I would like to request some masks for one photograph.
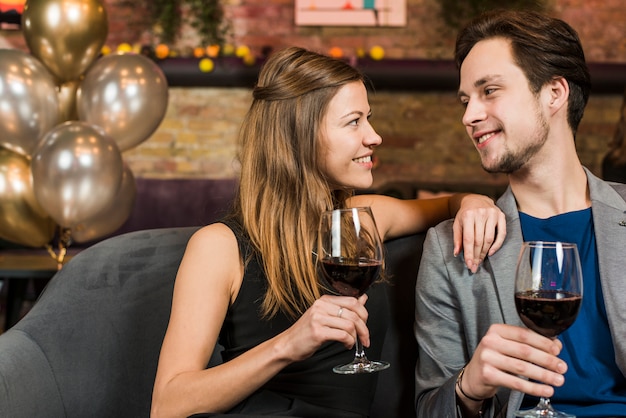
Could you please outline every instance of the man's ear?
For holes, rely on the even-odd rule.
[[[569,85],[567,81],[564,77],[555,77],[552,81],[548,83],[547,87],[549,96],[549,105],[551,110],[551,114],[555,113],[568,103],[569,95]]]

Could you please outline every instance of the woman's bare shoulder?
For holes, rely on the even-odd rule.
[[[179,271],[179,280],[188,283],[196,291],[208,287],[218,287],[226,290],[228,294],[235,295],[240,283],[243,271],[237,240],[232,230],[227,225],[216,223],[201,228],[194,233],[188,243]]]
[[[236,237],[234,231],[230,227],[225,224],[220,222],[216,222],[202,227],[193,234],[191,238],[192,241],[200,241],[204,243],[217,242],[225,243],[226,242],[236,242]]]
[[[215,223],[199,228],[191,237],[187,246],[187,252],[214,259],[217,257],[228,257],[229,259],[234,256],[238,256],[238,246],[237,239],[233,231],[226,225],[222,223]]]

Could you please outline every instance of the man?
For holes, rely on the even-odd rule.
[[[480,17],[459,33],[454,54],[460,73],[459,99],[466,109],[462,120],[487,172],[507,172],[510,186],[497,203],[507,217],[507,236],[503,247],[487,259],[475,275],[465,268],[461,257],[455,258],[446,251],[452,240],[452,222],[445,222],[430,230],[425,244],[416,289],[416,337],[420,349],[416,373],[416,409],[419,417],[513,416],[520,407],[533,407],[540,396],[551,397],[555,408],[581,417],[626,416],[626,219],[626,186],[601,181],[582,166],[575,151],[575,134],[590,92],[590,79],[580,41],[575,31],[565,22],[532,12],[490,12]],[[514,279],[516,263],[522,242],[532,240],[575,242],[580,248],[585,286],[583,302],[577,321],[556,340],[548,339],[522,326],[514,305]]]

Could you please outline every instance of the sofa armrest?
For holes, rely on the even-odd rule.
[[[55,417],[66,416],[57,386],[55,377],[45,354],[37,344],[24,332],[13,330],[8,330],[0,341],[0,417],[22,418],[39,417]]]

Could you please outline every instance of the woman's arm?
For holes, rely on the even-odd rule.
[[[241,282],[242,270],[236,239],[228,227],[221,224],[214,224],[200,230],[190,239],[178,272],[175,284],[170,319],[161,350],[154,389],[151,415],[155,417],[188,416],[197,412],[221,412],[227,410],[250,393],[267,378],[263,372],[250,375],[248,370],[235,360],[226,367],[220,366],[205,370],[214,348],[229,305]],[[266,359],[258,360],[265,367],[274,367],[275,360],[268,355]]]
[[[482,195],[472,194],[455,194],[447,196],[429,199],[412,199],[406,200],[380,195],[360,195],[352,197],[348,202],[349,206],[371,206],[381,235],[385,240],[405,235],[422,232],[446,219],[455,218],[454,225],[454,246],[453,251],[456,256],[463,250],[466,264],[474,273],[487,254],[491,255],[500,248],[506,235],[505,217],[503,213],[490,198]]]
[[[206,369],[229,306],[236,297],[243,278],[243,270],[236,239],[231,230],[223,224],[214,224],[201,229],[191,238],[180,266],[175,285],[170,320],[161,350],[153,394],[151,417],[186,417],[196,413],[227,411],[250,395],[290,363],[308,358],[324,343],[331,340],[341,342],[348,348],[353,347],[357,334],[365,344],[369,344],[369,333],[366,325],[367,311],[364,306],[367,296],[357,299],[352,297],[324,296],[315,302],[296,323],[284,332],[264,342],[229,362]],[[341,317],[336,316],[340,306],[343,310]]]

